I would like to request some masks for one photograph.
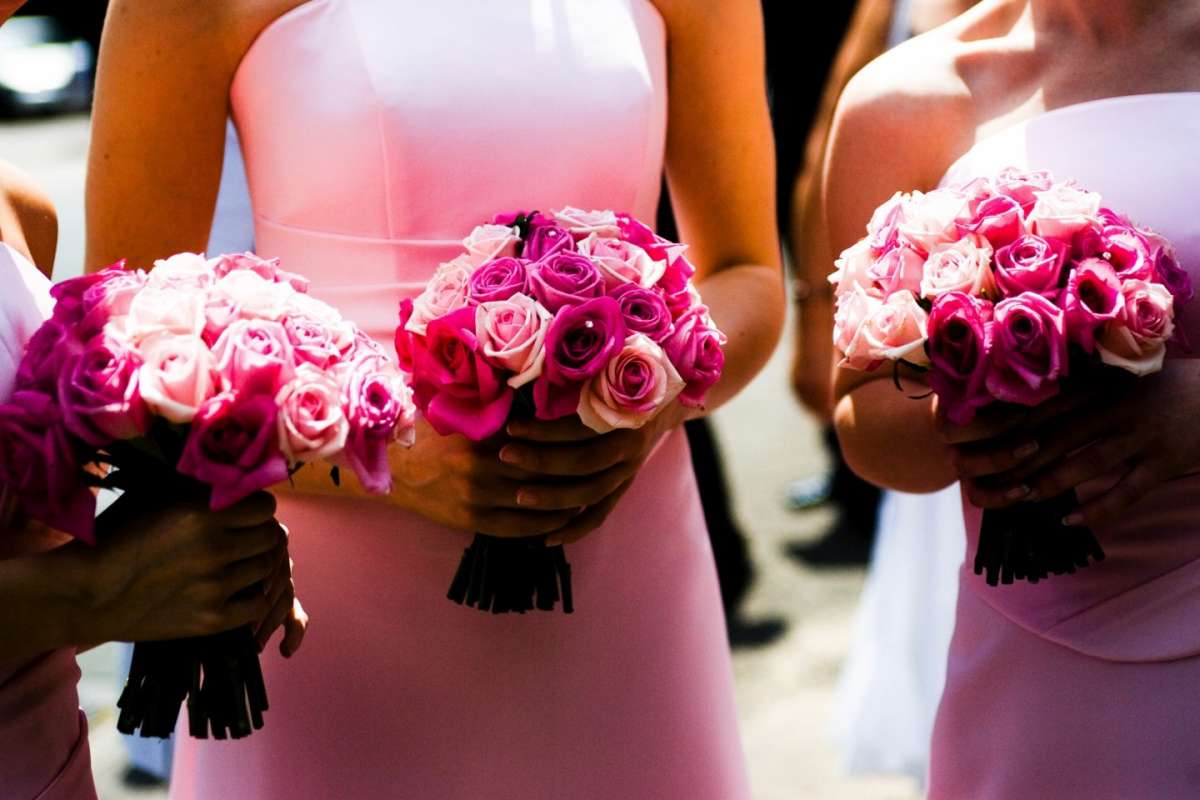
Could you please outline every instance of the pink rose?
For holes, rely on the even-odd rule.
[[[1152,259],[1157,280],[1167,287],[1174,297],[1179,310],[1194,298],[1195,294],[1190,274],[1179,265],[1173,245],[1163,237],[1153,232],[1147,232],[1147,239],[1152,249]]]
[[[593,298],[602,296],[605,292],[605,280],[591,259],[579,253],[562,251],[553,254],[530,266],[530,284],[533,296],[550,312],[555,313],[567,305],[577,305]]]
[[[583,424],[600,434],[620,428],[633,429],[641,428],[679,395],[685,383],[661,347],[642,334],[633,334],[627,339],[623,348],[608,364],[605,369],[587,381],[581,391],[578,413]]]
[[[598,234],[609,237],[615,237],[621,235],[617,217],[612,211],[602,210],[587,211],[572,207],[566,207],[553,213],[553,217],[558,224],[569,232],[578,240],[592,234]]]
[[[332,326],[301,316],[296,315],[286,317],[283,321],[283,327],[297,364],[304,363],[312,364],[323,371],[341,359],[343,353],[352,345],[354,336],[354,327],[344,322]]]
[[[481,265],[470,277],[467,287],[467,295],[469,303],[475,305],[486,302],[493,302],[505,300],[518,293],[527,294],[529,290],[529,262],[511,257],[500,257]]]
[[[513,390],[505,383],[503,373],[486,361],[475,332],[477,311],[473,308],[463,308],[429,323],[426,337],[413,341],[414,389],[417,404],[436,431],[442,435],[461,434],[472,440],[481,441],[497,433],[507,420],[513,401]]]
[[[689,279],[695,270],[682,258],[688,247],[661,237],[643,223],[627,214],[616,214],[621,238],[644,249],[653,259],[664,261],[667,265],[668,274],[677,269],[684,272],[683,279]],[[668,288],[673,291],[682,287],[672,284]],[[664,282],[668,277],[664,276]]]
[[[140,348],[143,363],[139,372],[139,387],[142,398],[151,411],[174,423],[189,424],[200,407],[220,390],[220,377],[208,347],[200,337],[161,334],[144,340]]]
[[[835,270],[828,279],[835,287],[835,291],[838,296],[851,293],[858,287],[875,296],[881,296],[883,292],[876,286],[876,276],[872,271],[876,258],[872,247],[867,239],[862,239],[843,251],[835,261]]]
[[[873,283],[867,292],[878,296],[885,297],[904,290],[918,295],[925,272],[926,258],[907,245],[897,245],[872,262],[867,274]]]
[[[278,424],[281,450],[290,463],[307,463],[332,457],[341,452],[346,442],[350,426],[342,407],[342,387],[331,375],[308,363],[298,366],[295,378],[281,389],[275,400],[279,409]]]
[[[1027,292],[999,302],[994,309],[992,367],[987,379],[988,390],[999,401],[1035,406],[1059,393],[1059,382],[1069,371],[1065,313],[1053,302],[1038,294]]]
[[[326,326],[333,327],[340,325],[344,322],[342,315],[334,308],[328,304],[303,293],[294,292],[288,296],[285,310],[286,316],[298,316],[307,318]]]
[[[1107,323],[1120,317],[1123,311],[1124,299],[1121,290],[1121,282],[1108,262],[1101,258],[1090,258],[1074,266],[1063,294],[1062,304],[1065,309],[1069,339],[1078,344],[1088,353],[1093,352],[1096,333]]]
[[[1027,219],[1030,231],[1045,238],[1057,238],[1070,241],[1075,234],[1087,227],[1096,223],[1100,205],[1100,195],[1080,189],[1067,183],[1054,184],[1050,189],[1036,193],[1037,200]]]
[[[863,287],[858,286],[852,291],[837,296],[833,336],[834,344],[843,356],[848,352],[856,336],[867,320],[883,302],[880,298],[869,295]],[[865,368],[865,364],[858,368]]]
[[[908,195],[898,192],[875,210],[867,226],[866,246],[876,256],[894,248],[899,242],[899,227],[905,220],[905,210],[909,199]]]
[[[691,408],[702,408],[708,392],[719,380],[723,371],[725,336],[712,323],[706,307],[698,306],[676,321],[674,332],[665,341],[663,347],[686,385],[679,395],[680,403]]]
[[[960,229],[964,232],[977,234],[985,238],[993,248],[1002,248],[1025,234],[1025,225],[1020,204],[1013,198],[1003,195],[994,195],[981,202],[974,214],[968,222],[960,223]]]
[[[84,297],[89,289],[113,279],[117,274],[124,272],[125,261],[121,260],[97,272],[68,279],[53,285],[49,291],[55,303],[52,317],[65,325],[74,326],[80,323],[92,308],[84,305]]]
[[[926,260],[920,286],[921,296],[931,300],[949,292],[961,292],[972,295],[991,296],[995,291],[995,283],[990,264],[993,252],[990,244],[981,236],[970,234],[962,239],[951,243],[935,245]]]
[[[520,232],[512,226],[489,224],[476,227],[462,242],[473,265],[479,265],[495,259],[515,256]]]
[[[615,238],[608,238],[593,234],[578,242],[578,251],[590,257],[603,276],[609,292],[623,284],[633,284],[646,288],[654,286],[662,277],[666,270],[666,262],[652,259],[646,251],[637,245]]]
[[[398,312],[398,326],[395,332],[393,342],[401,369],[411,373],[412,369],[412,341],[413,335],[408,329],[408,323],[414,311],[414,304],[412,298],[405,298],[400,302]]]
[[[1168,341],[1174,333],[1174,297],[1164,285],[1137,280],[1128,280],[1120,287],[1124,300],[1120,317],[1105,325],[1097,343],[1101,359],[1104,363],[1124,369],[1137,376],[1143,376],[1161,370]]]
[[[490,222],[494,225],[500,225],[511,228],[517,226],[519,221],[524,220],[524,224],[534,227],[554,224],[553,220],[541,212],[535,211],[531,212],[522,210],[523,211],[507,212],[494,215]]]
[[[81,478],[81,468],[74,444],[63,425],[61,410],[50,395],[39,392],[24,390],[15,392],[9,403],[0,406],[0,469],[0,488],[7,487],[15,493],[25,513],[55,529],[68,533],[90,544],[94,543],[95,497]]]
[[[421,336],[426,335],[427,327],[430,322],[468,305],[468,284],[474,268],[464,257],[460,256],[451,262],[441,265],[422,293],[414,301],[413,313],[406,326],[407,330]]]
[[[148,278],[148,286],[155,288],[172,288],[184,290],[207,289],[214,282],[214,274],[206,259],[202,256],[194,253],[180,253],[165,259],[156,260]]]
[[[265,259],[249,252],[239,254],[228,254],[220,256],[212,262],[214,275],[218,279],[236,271],[251,271],[270,282],[288,284],[295,292],[308,293],[310,283],[305,277],[280,269],[280,262],[279,258]]]
[[[552,315],[533,299],[523,294],[515,294],[507,300],[483,303],[476,309],[475,330],[481,354],[492,365],[514,374],[506,382],[515,389],[541,376],[545,356],[544,341]]]
[[[965,217],[968,210],[966,197],[959,192],[948,189],[937,189],[928,193],[914,192],[907,205],[904,220],[898,227],[900,240],[909,244],[923,254],[927,254],[940,245],[952,243],[959,239],[958,222]]]
[[[215,283],[211,296],[214,300],[223,299],[237,307],[242,317],[247,319],[254,318],[278,321],[286,315],[291,304],[291,298],[298,293],[288,283],[276,283],[251,270],[236,270],[230,272]]]
[[[956,292],[940,296],[935,303],[927,321],[928,351],[930,365],[929,382],[951,421],[960,425],[969,424],[978,409],[993,402],[986,385],[991,362],[993,305],[987,300]]]
[[[225,330],[235,321],[241,318],[240,308],[228,298],[210,296],[204,307],[204,324],[202,334],[203,339],[210,347],[215,344]]]
[[[611,293],[611,297],[617,301],[629,334],[640,333],[659,344],[673,331],[673,316],[665,301],[658,292],[631,284],[624,284]]]
[[[149,426],[150,416],[140,394],[138,377],[141,360],[139,354],[119,340],[100,334],[87,343],[81,351],[66,361],[59,377],[58,396],[66,428],[92,447],[102,447],[114,441],[134,438],[145,433]]]
[[[925,362],[924,344],[926,337],[926,327],[927,315],[911,292],[903,290],[893,294],[882,302],[869,304],[866,315],[848,343],[844,353],[846,364],[852,368],[862,370],[874,370],[881,362],[905,360],[920,364]]]
[[[1037,193],[1049,190],[1054,182],[1049,172],[1043,171],[1024,172],[1015,168],[1009,167],[1001,171],[990,183],[997,194],[1009,197],[1017,202],[1026,216],[1031,212],[1037,201]]]
[[[1060,291],[1060,281],[1067,249],[1065,244],[1059,240],[1047,240],[1034,235],[1023,235],[996,251],[994,275],[998,289],[1003,295],[1008,296],[1030,291],[1043,295],[1050,299],[1056,298]]]
[[[608,363],[623,347],[627,333],[618,303],[610,297],[598,297],[579,304],[565,307],[555,316],[547,332],[545,346],[546,354],[542,377],[534,383],[534,398],[537,418],[545,420],[559,419],[577,412],[582,384],[606,367]]]
[[[413,393],[396,366],[383,357],[365,357],[345,366],[344,385],[345,413],[349,426],[345,449],[336,460],[345,462],[353,469],[366,490],[377,495],[391,492],[392,481],[388,450],[393,443],[408,447],[413,443],[416,408],[413,403]]]
[[[230,325],[212,348],[216,366],[222,377],[224,387],[245,394],[259,393],[274,396],[280,387],[292,379],[295,369],[295,355],[287,334],[282,325],[269,320],[253,319],[241,319]]]
[[[190,289],[166,288],[147,286],[133,298],[125,321],[124,334],[136,342],[157,334],[166,333],[181,335],[200,335],[206,324],[204,293]]]
[[[190,476],[211,487],[211,508],[216,511],[226,508],[257,492],[284,481],[289,477],[288,464],[278,446],[277,408],[274,396],[262,394],[244,394],[234,391],[216,395],[201,406],[194,418],[177,469],[180,474]]]
[[[87,313],[81,324],[80,334],[89,338],[102,330],[111,323],[119,330],[124,331],[124,322],[129,313],[134,299],[147,284],[148,279],[146,273],[140,270],[119,270],[111,269],[103,271],[107,279],[92,285],[82,294],[82,307]]]
[[[18,388],[33,389],[52,394],[57,392],[57,381],[64,361],[79,352],[83,348],[72,327],[56,318],[50,318],[39,327],[27,343],[19,364],[15,384]]]
[[[541,260],[553,253],[566,250],[571,251],[576,249],[575,240],[567,230],[552,222],[545,224],[539,224],[531,225],[529,232],[521,248],[521,257],[533,261]]]

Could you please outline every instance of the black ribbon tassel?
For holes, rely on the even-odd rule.
[[[974,565],[975,574],[984,576],[989,586],[1010,585],[1017,581],[1036,583],[1053,575],[1070,574],[1093,563],[1104,560],[1105,553],[1091,530],[1083,526],[1066,526],[1063,518],[1077,507],[1077,498],[1074,490],[1049,500],[1025,503],[1006,508],[984,510]]]
[[[465,549],[447,595],[455,603],[495,614],[553,611],[561,601],[563,613],[571,614],[574,610],[571,580],[571,569],[562,546],[546,547],[544,537],[503,538],[477,533],[469,546]]]

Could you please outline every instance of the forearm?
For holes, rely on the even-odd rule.
[[[916,400],[913,396],[927,392],[911,382],[901,391],[889,380],[880,379],[861,384],[842,396],[835,407],[834,421],[846,462],[859,475],[870,482],[886,488],[915,493],[932,492],[948,486],[957,479],[952,466],[950,448],[941,441],[934,428],[934,416],[931,398]]]

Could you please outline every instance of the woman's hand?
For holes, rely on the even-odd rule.
[[[1069,516],[1068,524],[1096,525],[1133,505],[1149,491],[1167,481],[1200,468],[1200,432],[1193,423],[1200,413],[1200,360],[1170,360],[1162,372],[1139,380],[1108,370],[1089,385],[1078,388],[1038,408],[1022,412],[1008,412],[1017,420],[992,439],[958,448],[957,466],[973,503],[982,508],[1002,507],[1019,502],[1055,497],[1086,482],[1112,474],[1121,476],[1116,485]]]
[[[518,502],[522,507],[547,511],[566,510],[573,517],[547,539],[550,545],[574,543],[602,525],[632,483],[647,458],[664,435],[687,419],[690,413],[678,403],[674,403],[637,431],[622,429],[599,435],[573,417],[553,422],[513,421],[507,427],[512,440],[500,450],[499,457],[502,462],[523,472],[517,491]]]
[[[274,632],[281,627],[285,630],[280,643],[280,654],[289,659],[300,647],[307,629],[309,619],[296,595],[292,572],[294,564],[287,551],[282,550],[275,569],[265,581],[265,593],[270,604],[270,612],[255,626],[255,637],[261,652]]]

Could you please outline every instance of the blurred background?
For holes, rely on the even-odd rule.
[[[854,532],[847,546],[846,516],[828,501],[832,465],[821,421],[802,408],[792,393],[790,373],[796,338],[790,334],[769,367],[745,393],[715,416],[712,432],[729,493],[731,520],[709,524],[745,539],[752,571],[742,562],[729,569],[740,575],[737,588],[730,591],[731,635],[743,733],[756,797],[762,800],[809,797],[855,800],[902,800],[919,796],[917,781],[905,776],[852,777],[845,774],[830,737],[838,676],[850,646],[856,605],[864,580],[871,530]],[[89,131],[88,109],[105,3],[98,0],[32,0],[19,16],[0,29],[0,156],[28,172],[49,193],[59,210],[60,238],[54,273],[58,279],[80,274],[83,258],[83,186]],[[805,147],[826,79],[856,4],[835,3],[830,37],[810,36],[811,47],[772,47],[773,72],[807,77],[803,82],[774,81],[781,151],[781,224],[790,212],[790,187],[803,164]],[[165,788],[146,774],[130,770],[126,748],[115,730],[114,705],[121,683],[119,647],[110,644],[82,655],[81,700],[90,719],[93,762],[101,798],[165,797]],[[766,2],[769,31],[780,31],[788,2]],[[875,506],[869,501],[861,509],[873,530]],[[302,573],[297,586],[303,597]]]

